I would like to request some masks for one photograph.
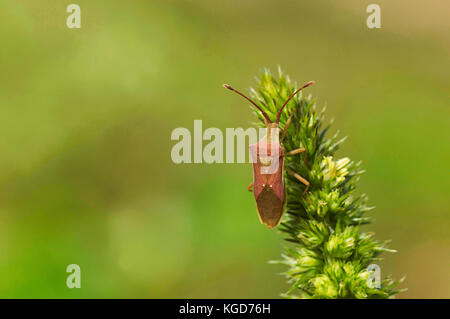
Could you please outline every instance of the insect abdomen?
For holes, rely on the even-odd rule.
[[[266,186],[261,192],[256,200],[257,204],[258,212],[262,223],[263,223],[269,227],[272,228],[278,225],[280,221],[282,215],[283,209],[283,203],[280,199],[275,193],[271,187],[266,185]]]

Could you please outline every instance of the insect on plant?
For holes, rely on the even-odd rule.
[[[291,122],[293,111],[290,115],[280,138],[280,133],[279,122],[283,109],[292,98],[303,89],[315,83],[311,81],[295,91],[286,101],[277,113],[276,121],[272,122],[267,114],[250,98],[226,84],[222,85],[226,88],[240,95],[246,99],[258,109],[262,113],[266,127],[266,135],[255,144],[249,146],[253,164],[253,181],[248,185],[248,190],[253,191],[257,206],[258,213],[261,223],[272,229],[280,223],[283,214],[285,201],[285,192],[283,170],[283,157],[295,155],[301,153],[305,154],[306,149],[302,147],[285,152],[281,145]],[[299,181],[305,185],[303,196],[307,193],[310,183],[303,177],[288,168],[287,167],[286,172],[292,175]]]

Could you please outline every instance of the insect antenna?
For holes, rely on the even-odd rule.
[[[229,85],[227,84],[223,84],[223,88],[224,87],[240,95],[246,99],[251,103],[259,110],[260,110],[265,119],[266,119],[267,123],[272,123],[270,119],[266,113],[251,99],[242,93],[237,90],[233,88]]]
[[[303,89],[315,83],[314,81],[311,81],[307,83],[302,87],[296,90],[286,101],[283,105],[281,109],[279,111],[277,115],[276,123],[278,124],[281,116],[282,111],[289,101],[299,92]]]

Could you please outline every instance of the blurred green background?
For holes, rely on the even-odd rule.
[[[258,222],[253,196],[245,190],[253,175],[249,164],[174,164],[170,159],[172,130],[181,126],[192,130],[194,118],[203,120],[203,127],[249,127],[253,117],[245,102],[220,87],[226,81],[246,92],[265,66],[275,71],[278,64],[299,83],[314,79],[318,83],[307,90],[317,97],[319,106],[327,105],[327,117],[335,119],[334,129],[349,137],[338,155],[362,161],[367,172],[361,179],[359,191],[369,194],[370,203],[377,207],[371,214],[376,221],[365,229],[376,231],[378,239],[393,239],[391,246],[399,253],[386,255],[381,265],[382,275],[407,276],[404,286],[410,289],[397,298],[450,298],[450,286],[449,143],[450,1],[376,1],[381,7],[382,29],[368,29],[366,7],[372,1],[216,1],[206,0],[98,1],[0,0],[0,298],[276,298],[288,288],[280,273],[284,267],[267,264],[268,260],[278,259],[284,244],[276,231],[269,231]],[[72,2],[81,5],[82,29],[66,28],[66,6]],[[73,263],[81,265],[82,289],[66,288],[66,266]]]

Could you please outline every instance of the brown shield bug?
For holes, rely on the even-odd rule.
[[[258,214],[261,222],[269,228],[273,228],[279,224],[284,210],[285,196],[285,192],[283,170],[284,157],[301,153],[306,151],[305,147],[285,152],[280,143],[280,134],[279,121],[283,110],[287,103],[299,92],[315,82],[311,81],[295,91],[286,101],[278,111],[276,121],[272,122],[269,117],[253,100],[226,84],[222,85],[226,88],[237,93],[246,99],[251,103],[261,112],[264,117],[266,126],[266,136],[256,143],[249,146],[249,149],[252,156],[253,166],[253,181],[248,187],[249,192],[253,189],[254,196],[256,201]],[[286,172],[290,174],[306,186],[303,195],[307,192],[310,184],[307,180],[291,170],[287,168]],[[292,113],[286,123],[281,139],[281,143],[284,138],[291,121]]]

